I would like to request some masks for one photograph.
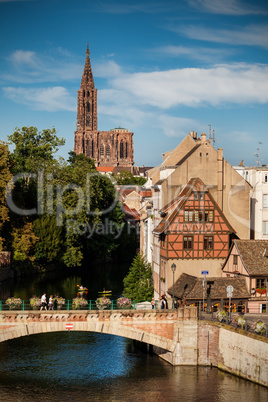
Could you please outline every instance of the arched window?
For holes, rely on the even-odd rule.
[[[87,102],[87,112],[90,112],[90,104],[91,103]]]
[[[124,158],[124,144],[122,140],[120,143],[120,157],[121,159]]]
[[[100,156],[104,156],[104,148],[103,143],[100,148]]]
[[[128,155],[128,143],[126,143],[125,150],[125,156],[127,159]]]
[[[106,156],[109,157],[110,157],[110,148],[109,144],[106,148]]]
[[[91,115],[87,114],[86,121],[86,126],[89,127],[90,125],[90,116]]]

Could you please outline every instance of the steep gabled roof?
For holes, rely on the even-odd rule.
[[[242,262],[244,267],[249,275],[263,275],[268,276],[268,240],[245,240],[235,239],[230,250],[222,269],[224,268],[229,257],[232,252],[234,246],[237,250]]]
[[[226,290],[227,286],[232,285],[234,289],[232,298],[240,299],[243,298],[248,298],[250,295],[247,289],[246,283],[246,279],[241,277],[237,278],[230,278],[208,277],[207,281],[213,282],[210,286],[210,295],[212,300],[223,298],[226,299],[227,297],[227,292]],[[203,278],[199,278],[194,276],[183,273],[174,284],[174,294],[178,299],[199,300],[203,300]],[[173,293],[173,287],[170,287],[168,292],[171,296]]]
[[[225,221],[228,227],[230,232],[235,233],[235,231],[229,223],[223,213],[203,182],[200,178],[191,178],[186,185],[182,190],[178,196],[159,211],[167,214],[160,222],[153,231],[153,233],[158,234],[162,233],[167,230],[170,225],[177,215],[179,211],[183,206],[192,192],[194,191],[198,192],[209,193],[209,195],[216,208],[222,217]]]

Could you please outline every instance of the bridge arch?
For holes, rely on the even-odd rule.
[[[178,341],[177,336],[178,331],[177,326],[178,315],[176,311],[172,310],[163,312],[159,311],[116,310],[78,311],[67,311],[51,311],[46,312],[34,311],[16,311],[0,312],[0,342],[24,336],[29,336],[35,334],[54,332],[79,331],[84,331],[108,334],[119,336],[143,342],[173,353]]]

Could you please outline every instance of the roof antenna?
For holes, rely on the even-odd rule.
[[[257,161],[256,164],[257,162],[257,167],[261,166],[260,165],[260,148],[258,145],[257,151],[254,155],[257,157]],[[262,145],[262,143],[260,142],[257,144]]]

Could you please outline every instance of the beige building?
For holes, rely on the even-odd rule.
[[[147,216],[142,218],[141,223],[141,249],[147,257],[148,261],[153,264],[154,278],[161,278],[160,239],[148,231],[149,226],[153,232],[160,222],[161,218],[161,210],[175,199],[181,192],[190,179],[197,177],[201,179],[213,197],[219,207],[239,238],[250,239],[250,194],[251,186],[223,157],[223,149],[216,150],[210,142],[205,133],[201,134],[201,138],[198,138],[197,133],[193,131],[182,140],[182,142],[173,150],[163,154],[163,162],[158,166],[152,169],[147,172],[148,180],[145,186],[152,189],[152,207]],[[202,264],[202,260],[192,259],[193,266],[199,265],[200,269],[196,267],[195,271],[201,276]],[[168,278],[173,277],[170,266],[173,262],[167,260],[167,264],[166,269]],[[148,255],[144,247],[145,243],[149,249],[150,248],[152,252]],[[171,284],[166,282],[165,287],[168,288]],[[175,273],[175,281],[179,275]],[[152,245],[148,247],[148,242]],[[156,297],[158,292],[156,288]]]
[[[268,166],[264,165],[262,166],[252,167],[244,166],[242,162],[238,166],[234,166],[234,168],[244,179],[250,183],[251,187],[251,196],[250,194],[251,202],[250,225],[251,231],[250,235],[251,239],[261,239],[268,240]]]

